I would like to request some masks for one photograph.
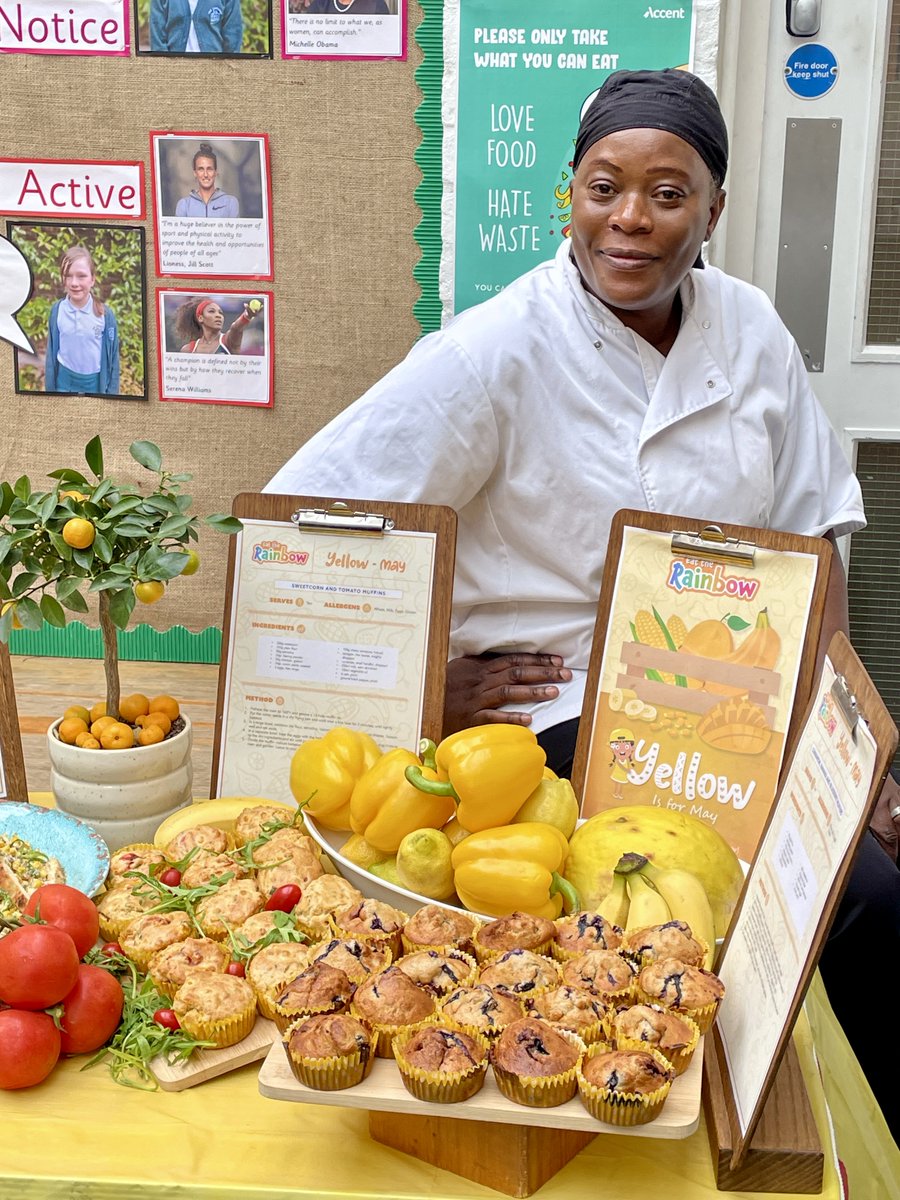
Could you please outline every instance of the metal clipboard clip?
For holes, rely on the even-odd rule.
[[[382,537],[385,533],[394,529],[395,521],[381,514],[352,511],[346,503],[337,501],[326,509],[300,509],[291,514],[291,521],[300,530],[311,532],[326,532],[346,536],[369,537]]]
[[[726,536],[720,527],[710,524],[697,533],[677,531],[672,534],[671,549],[673,554],[688,555],[700,558],[714,559],[740,565],[754,567],[757,544]]]
[[[837,674],[830,688],[830,694],[843,718],[854,741],[856,740],[856,731],[859,720],[865,720],[864,715],[859,708],[856,696],[852,693],[844,676]]]

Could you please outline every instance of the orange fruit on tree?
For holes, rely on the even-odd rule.
[[[75,745],[81,748],[90,749],[97,749],[102,747],[100,741],[89,732],[85,732],[78,735],[75,741]]]
[[[84,721],[88,727],[91,723],[91,718],[89,710],[85,707],[80,705],[73,705],[66,709],[62,717],[66,718],[77,717]]]
[[[200,557],[197,551],[189,548],[186,552],[188,556],[188,560],[181,572],[181,576],[189,576],[194,574],[198,570],[200,563]]]
[[[106,715],[106,703],[102,701],[94,704],[90,710],[90,718],[93,723],[101,717]]]
[[[169,717],[170,721],[174,721],[180,714],[180,709],[178,701],[166,694],[162,694],[150,700],[149,709],[150,713],[159,712],[165,713]]]
[[[165,733],[162,727],[157,724],[150,724],[141,728],[137,736],[138,743],[143,746],[160,743],[164,740]]]
[[[134,735],[131,727],[121,722],[114,722],[102,731],[100,739],[101,746],[105,749],[128,749],[134,745]]]
[[[62,720],[58,728],[58,735],[61,740],[68,744],[75,744],[79,734],[88,733],[87,723],[79,717],[70,717]]]
[[[135,693],[120,700],[119,711],[121,719],[130,724],[135,724],[137,718],[149,713],[149,702],[146,696],[139,693]]]
[[[103,730],[112,724],[116,723],[115,719],[107,715],[103,715],[91,723],[90,730],[92,736],[99,738]]]
[[[156,602],[162,598],[165,593],[165,585],[159,581],[142,581],[134,585],[134,594],[138,601],[147,604],[151,604]]]
[[[162,729],[164,735],[170,731],[171,727],[171,721],[166,713],[159,711],[153,711],[136,719],[136,724],[144,728],[147,728],[154,725]]]
[[[92,522],[84,518],[75,517],[67,521],[63,527],[62,534],[63,540],[70,546],[77,549],[84,549],[90,547],[94,541],[96,532]]]
[[[88,495],[76,490],[64,490],[59,493],[61,499],[70,498],[82,502],[88,500]]]

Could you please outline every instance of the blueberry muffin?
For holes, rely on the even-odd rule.
[[[594,949],[609,950],[617,950],[621,947],[624,934],[622,929],[596,912],[582,911],[558,919],[554,922],[555,934],[551,949],[553,956],[561,961],[565,961],[577,955]]]
[[[473,936],[478,926],[477,920],[470,914],[448,909],[436,904],[429,904],[423,906],[406,921],[401,934],[404,952],[409,953],[423,949],[443,949],[454,948],[466,951],[471,950]]]
[[[635,975],[634,965],[617,951],[593,950],[576,956],[565,963],[562,969],[562,978],[564,983],[589,991],[606,1003],[631,999]]]
[[[263,948],[251,958],[246,968],[246,977],[254,991],[261,1016],[271,1020],[275,1019],[275,1002],[289,983],[305,970],[309,963],[309,946],[294,942],[278,942]]]
[[[334,938],[326,942],[318,943],[311,948],[311,961],[323,961],[344,971],[354,984],[360,983],[370,975],[384,970],[392,961],[391,951],[388,947],[376,944],[366,944],[356,939],[344,939]]]
[[[395,965],[421,986],[425,986],[436,995],[441,996],[458,987],[474,980],[477,968],[474,958],[458,950],[453,949],[441,950],[430,949],[413,952],[398,959]]]
[[[344,1012],[307,1017],[294,1022],[283,1032],[283,1043],[292,1071],[301,1083],[316,1090],[340,1090],[354,1086],[363,1080],[371,1070],[377,1038],[368,1025]]]
[[[433,993],[418,985],[398,967],[390,967],[384,971],[369,977],[357,987],[351,1002],[351,1013],[370,1024],[379,1034],[378,1056],[388,1057],[392,1055],[391,1041],[397,1034],[409,1031],[413,1027],[431,1019],[436,1011],[436,998]]]
[[[634,957],[640,967],[659,958],[675,957],[688,964],[702,967],[709,948],[693,936],[690,926],[684,921],[674,919],[668,922],[632,931],[625,936],[625,950]]]
[[[477,983],[470,986],[462,986],[449,993],[440,1003],[440,1021],[468,1032],[480,1034],[490,1038],[497,1036],[506,1026],[524,1015],[522,1002],[510,993],[497,989],[493,989],[482,983]]]
[[[600,1043],[588,1048],[578,1071],[578,1091],[585,1108],[597,1119],[613,1125],[634,1126],[653,1120],[661,1110],[674,1078],[674,1072],[666,1059],[656,1050],[618,1050]]]
[[[606,1009],[602,1002],[588,991],[565,984],[556,987],[525,999],[526,1015],[539,1018],[556,1027],[566,1029],[578,1035],[586,1044],[596,1042],[602,1035]]]
[[[336,935],[344,939],[353,938],[363,942],[389,946],[393,957],[399,956],[401,948],[401,931],[406,922],[406,914],[382,901],[364,898],[336,912],[333,917],[333,924]]]
[[[533,995],[557,985],[560,981],[560,968],[553,960],[528,950],[516,949],[502,953],[482,966],[479,973],[479,981],[490,987],[506,991],[518,997]]]
[[[427,1025],[410,1033],[397,1036],[393,1042],[394,1055],[404,1085],[411,1094],[422,1101],[441,1103],[456,1103],[470,1098],[482,1087],[488,1064],[487,1044],[484,1038],[453,1028],[437,1025]]]
[[[692,1018],[699,1027],[701,1034],[707,1032],[714,1020],[718,1007],[724,996],[724,986],[719,978],[712,972],[683,962],[675,958],[661,958],[650,963],[641,970],[637,978],[638,998],[651,1004],[655,1003],[669,1009],[673,1009]]]
[[[272,1007],[273,1019],[282,1032],[296,1019],[321,1014],[331,1014],[347,1010],[355,988],[344,971],[323,962],[315,962],[306,968],[289,981],[275,997]]]
[[[699,1042],[699,1028],[691,1018],[657,1005],[638,1004],[620,1009],[612,1013],[608,1020],[608,1040],[618,1049],[629,1049],[655,1047],[668,1059],[678,1076],[686,1069]]]
[[[555,933],[555,926],[551,920],[516,911],[506,916],[486,923],[475,932],[474,941],[476,956],[480,962],[513,949],[524,949],[539,953],[547,953]]]
[[[531,1107],[554,1107],[572,1098],[576,1090],[576,1068],[584,1051],[584,1045],[577,1036],[534,1017],[524,1017],[506,1027],[492,1045],[491,1060],[498,1088],[510,1100]]]

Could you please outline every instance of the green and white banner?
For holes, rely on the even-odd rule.
[[[444,17],[442,253],[440,271],[440,295],[444,318],[489,298],[522,273],[552,256],[569,230],[572,154],[581,111],[605,79],[617,69],[653,69],[693,65],[694,2],[685,0],[674,7],[658,7],[650,0],[523,0],[445,0]]]

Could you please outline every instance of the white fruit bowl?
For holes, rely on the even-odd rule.
[[[308,832],[331,860],[339,874],[360,890],[365,897],[383,901],[404,912],[412,914],[424,905],[435,904],[442,908],[456,912],[469,912],[460,906],[434,900],[384,880],[370,873],[343,856],[339,849],[351,834],[345,831],[333,831],[318,825],[313,817],[304,810],[303,816]]]

